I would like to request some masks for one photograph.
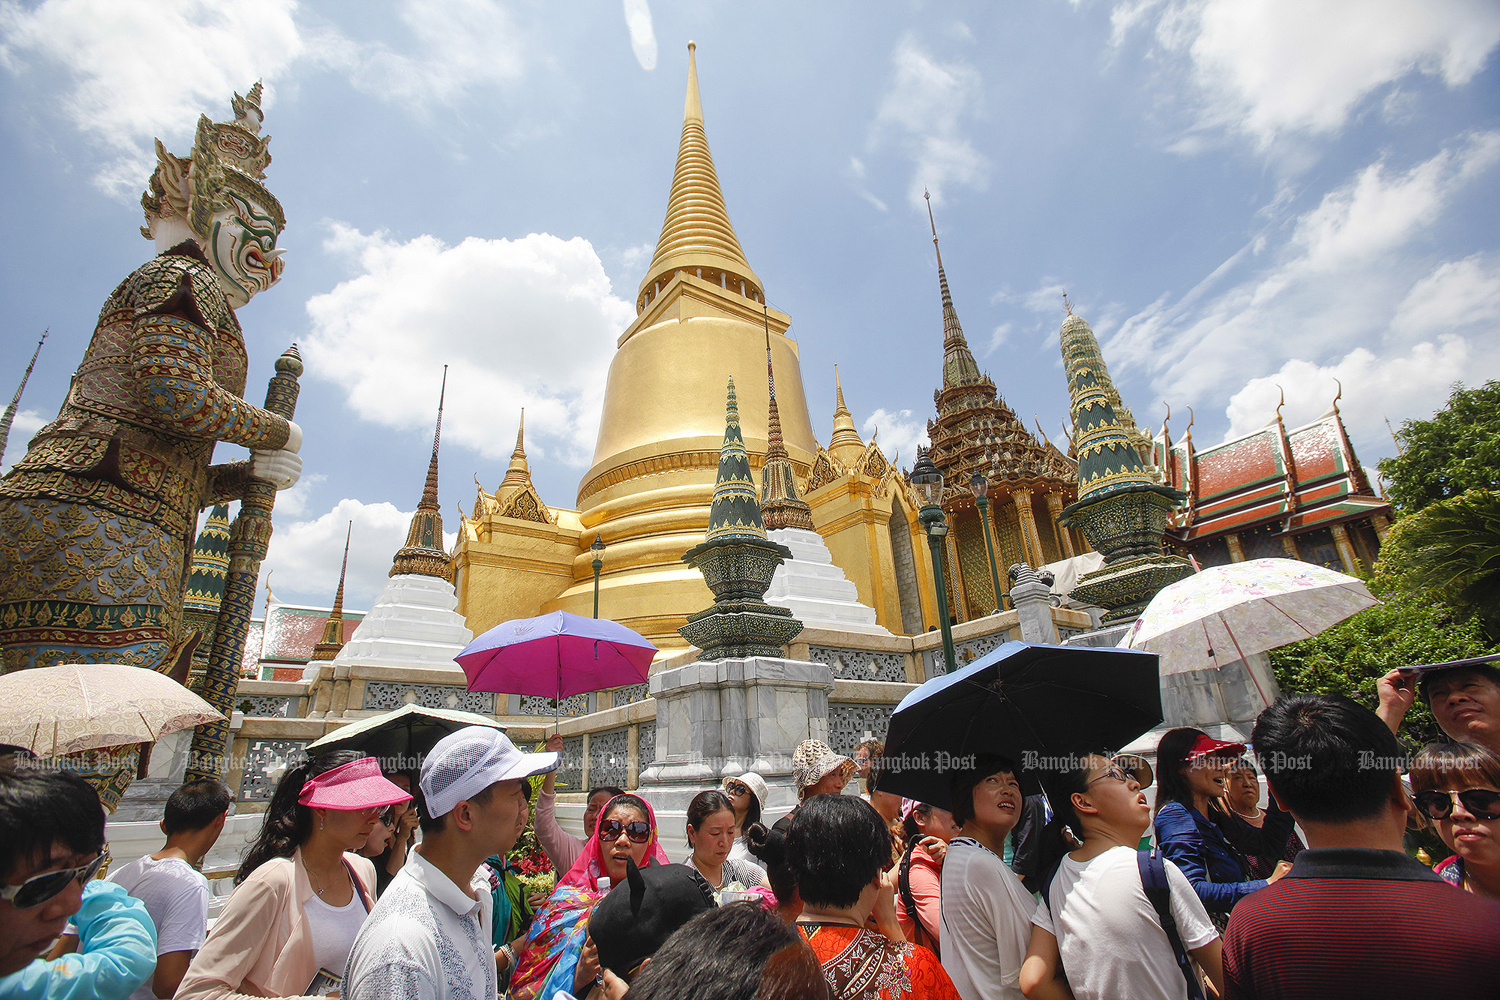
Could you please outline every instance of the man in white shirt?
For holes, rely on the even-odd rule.
[[[419,781],[422,841],[369,914],[350,953],[341,996],[355,1000],[493,1000],[497,995],[497,961],[513,963],[513,955],[498,956],[492,945],[492,906],[487,873],[480,868],[487,857],[508,853],[523,828],[527,803],[522,779],[557,769],[557,753],[523,754],[498,730],[473,725],[439,740],[423,764]]]
[[[1062,856],[1050,886],[1032,918],[1033,932],[1020,981],[1031,1000],[1111,1000],[1124,997],[1188,998],[1187,980],[1168,934],[1146,890],[1137,845],[1152,821],[1142,782],[1149,783],[1148,769],[1140,766],[1140,758],[1087,755],[1073,772],[1062,774],[1049,787],[1056,812],[1054,823],[1065,824],[1083,840],[1081,848]],[[1222,994],[1221,941],[1203,904],[1184,875],[1170,860],[1161,859],[1169,891],[1172,925],[1183,948],[1200,964]],[[1059,841],[1043,845],[1044,862],[1066,849]]]
[[[1030,918],[1036,904],[1019,879],[1002,861],[1005,840],[1021,816],[1022,796],[1015,765],[1002,757],[978,754],[973,769],[952,776],[950,809],[961,833],[950,842],[943,866],[940,898],[942,963],[963,1000],[1022,1000],[1019,978],[1030,934]]]
[[[129,1000],[150,1000],[173,997],[194,955],[205,941],[210,893],[207,879],[197,870],[223,830],[232,796],[228,788],[219,781],[206,779],[186,783],[169,796],[160,826],[167,838],[163,849],[110,871],[108,878],[144,904],[157,930],[157,963],[153,976],[132,993]]]

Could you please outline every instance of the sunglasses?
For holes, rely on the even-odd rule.
[[[1467,812],[1477,819],[1490,821],[1500,818],[1500,792],[1490,789],[1473,788],[1460,791],[1442,790],[1429,790],[1418,793],[1414,796],[1415,803],[1425,816],[1433,820],[1445,820],[1450,818],[1455,800],[1459,802]]]
[[[51,871],[31,877],[19,885],[0,888],[0,898],[10,902],[17,909],[28,909],[39,905],[53,898],[66,889],[74,880],[86,884],[110,858],[107,850],[85,865],[73,868]]]
[[[651,828],[649,824],[643,821],[633,821],[626,824],[612,818],[601,822],[599,828],[599,840],[604,841],[616,840],[623,831],[632,843],[641,844],[647,843],[651,836]]]
[[[749,793],[749,789],[746,785],[736,782],[731,782],[726,784],[725,788],[726,792],[730,795],[736,796]]]
[[[1153,784],[1154,774],[1150,765],[1144,758],[1135,755],[1127,754],[1116,756],[1102,774],[1088,782],[1086,787],[1104,779],[1113,779],[1125,784],[1134,779],[1142,790]]]

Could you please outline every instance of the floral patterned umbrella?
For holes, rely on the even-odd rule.
[[[25,747],[44,758],[108,747],[155,742],[160,736],[212,721],[223,721],[224,717],[201,698],[166,675],[146,668],[115,664],[68,664],[28,669],[0,676],[0,742]]]
[[[1159,654],[1162,675],[1213,668],[1316,635],[1361,610],[1379,603],[1359,579],[1312,564],[1290,559],[1265,558],[1209,568],[1159,591],[1133,626],[1123,645]]]

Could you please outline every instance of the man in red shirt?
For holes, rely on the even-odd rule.
[[[1453,887],[1401,851],[1401,839],[1412,806],[1400,781],[1404,752],[1390,729],[1373,712],[1342,696],[1300,695],[1283,698],[1260,714],[1252,738],[1272,795],[1302,825],[1308,846],[1283,879],[1242,899],[1233,910],[1225,936],[1224,967],[1228,1000],[1302,998],[1430,996],[1453,1000],[1500,997],[1500,906]]]

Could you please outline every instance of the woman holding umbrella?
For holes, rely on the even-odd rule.
[[[1293,830],[1293,818],[1278,807],[1273,796],[1265,809],[1263,824],[1257,829],[1224,807],[1229,765],[1246,752],[1246,745],[1217,740],[1194,728],[1178,728],[1164,734],[1157,749],[1158,788],[1154,826],[1158,847],[1184,873],[1221,930],[1232,908],[1241,898],[1281,878],[1291,867],[1281,860],[1267,879],[1253,879],[1245,854],[1280,857]]]

